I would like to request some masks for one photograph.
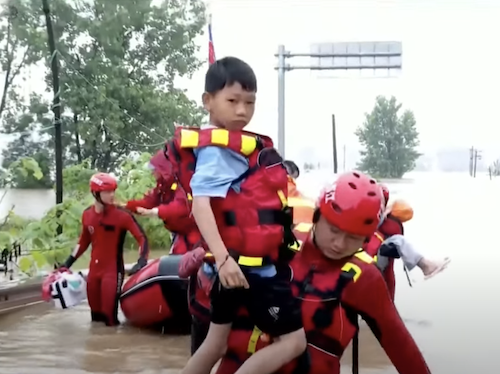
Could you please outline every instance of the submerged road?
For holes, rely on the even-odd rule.
[[[391,188],[415,207],[415,217],[407,226],[407,235],[423,252],[433,257],[452,256],[452,263],[444,273],[426,282],[417,269],[411,274],[415,281],[413,288],[409,287],[401,268],[397,265],[398,275],[397,305],[401,315],[420,346],[434,374],[458,374],[467,373],[498,374],[497,359],[500,355],[500,346],[497,342],[497,336],[500,331],[500,306],[498,291],[500,268],[500,250],[495,238],[499,229],[500,193],[500,182],[480,179],[473,180],[464,175],[434,175],[428,174],[402,183],[392,184]],[[0,373],[5,374],[59,374],[110,373],[175,374],[183,366],[188,357],[189,337],[163,336],[125,326],[116,329],[90,325],[87,305],[82,304],[73,310],[57,311],[41,305],[13,314],[0,317]],[[361,373],[366,374],[390,374],[395,372],[375,340],[364,328],[361,337]],[[305,175],[302,189],[314,190],[324,182],[319,175]],[[351,373],[347,363],[342,373]]]

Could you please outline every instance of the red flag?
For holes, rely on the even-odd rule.
[[[208,30],[209,35],[208,56],[208,61],[210,65],[216,62],[215,52],[214,45],[212,35],[212,17],[213,16],[209,15]]]

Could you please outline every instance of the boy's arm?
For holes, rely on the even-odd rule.
[[[218,263],[224,261],[228,253],[220,235],[210,203],[210,198],[225,198],[233,182],[248,169],[248,163],[244,157],[237,154],[228,149],[212,146],[197,149],[197,157],[196,168],[190,184],[192,192],[193,200],[192,212],[199,229],[210,250]]]

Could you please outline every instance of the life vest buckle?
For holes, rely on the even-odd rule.
[[[243,256],[239,255],[237,259],[237,263],[242,266],[249,267],[262,267],[264,264],[264,258],[262,257],[255,257]]]

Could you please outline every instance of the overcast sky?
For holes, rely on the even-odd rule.
[[[286,73],[286,156],[302,159],[308,154],[320,159],[331,159],[331,113],[337,114],[338,140],[340,146],[356,147],[355,128],[362,123],[363,113],[371,109],[377,94],[394,95],[415,112],[423,150],[431,150],[441,146],[495,146],[500,143],[500,128],[497,117],[497,106],[500,101],[500,1],[496,0],[402,0],[398,1],[354,0],[211,0],[210,6],[213,17],[213,36],[217,58],[233,55],[244,59],[254,67],[259,81],[258,107],[251,129],[267,133],[276,139],[277,131],[277,79],[275,54],[280,43],[292,52],[309,52],[310,43],[354,41],[401,41],[403,45],[403,70],[398,78],[384,79],[362,79],[360,73],[349,79],[318,78],[316,73],[297,71]],[[191,80],[182,82],[193,98],[200,98],[203,87],[203,70]],[[201,56],[207,57],[207,41],[203,37]],[[40,77],[40,72],[31,71],[33,85]]]

